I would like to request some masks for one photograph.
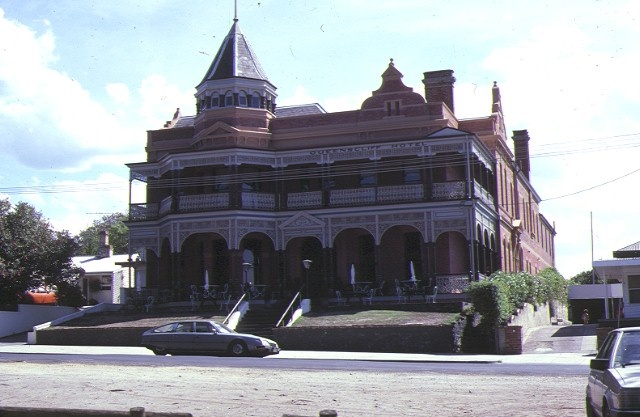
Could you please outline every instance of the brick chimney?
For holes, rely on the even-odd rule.
[[[518,131],[513,131],[513,135],[515,159],[516,166],[518,166],[527,179],[529,179],[530,169],[529,143],[530,138],[527,130],[516,130]]]
[[[453,88],[456,80],[453,74],[454,70],[439,70],[437,71],[433,71],[425,72],[423,82],[425,86],[425,97],[427,102],[443,102],[448,106],[452,113],[455,113],[454,106],[454,101]]]
[[[108,231],[102,229],[99,233],[99,244],[96,256],[98,258],[108,258],[113,254],[113,250],[109,243]]]

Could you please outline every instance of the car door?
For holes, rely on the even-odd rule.
[[[190,352],[193,348],[194,326],[194,322],[190,321],[185,321],[183,322],[178,322],[171,337],[169,345],[167,349],[171,351]]]
[[[194,349],[199,352],[206,353],[221,352],[225,351],[227,347],[224,338],[219,333],[214,325],[208,322],[196,322],[194,341]]]
[[[596,359],[603,359],[608,360],[608,364],[607,369],[603,370],[595,369],[591,368],[589,376],[588,388],[590,391],[590,396],[595,410],[602,410],[602,401],[606,387],[603,382],[603,377],[608,368],[613,367],[613,356],[619,335],[618,331],[609,334],[603,343],[596,356]]]

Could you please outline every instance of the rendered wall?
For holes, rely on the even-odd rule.
[[[31,331],[34,326],[45,323],[73,313],[77,310],[72,307],[50,306],[32,305],[20,304],[17,311],[0,311],[0,337],[9,336],[15,334]]]

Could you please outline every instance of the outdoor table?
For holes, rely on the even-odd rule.
[[[217,307],[217,291],[220,285],[210,285],[208,287],[203,285],[203,291],[200,300],[200,307],[203,307],[204,303],[208,301],[212,303],[214,307]]]
[[[253,299],[264,299],[265,291],[268,286],[269,285],[261,285],[256,284],[258,285],[251,285],[249,293],[250,298]]]

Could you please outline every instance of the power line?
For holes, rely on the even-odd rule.
[[[610,180],[600,184],[584,189],[578,191],[563,195],[545,199],[540,201],[547,201],[559,199],[571,196],[578,194],[598,188],[612,183],[619,180],[634,174],[640,171],[640,168],[635,170],[616,178]]]
[[[192,186],[215,186],[223,184],[234,184],[246,182],[261,183],[273,181],[288,181],[297,179],[332,178],[368,173],[380,175],[393,172],[429,167],[435,169],[445,167],[456,168],[466,164],[459,154],[430,155],[426,163],[424,157],[417,156],[396,160],[369,161],[344,165],[339,161],[327,166],[317,165],[269,171],[262,171],[192,177],[187,178],[151,179],[146,188],[161,188],[177,186],[187,187]],[[617,150],[640,147],[640,132],[612,136],[539,145],[543,149],[550,149],[539,153],[530,154],[530,159],[562,156],[580,153]],[[127,189],[125,183],[85,183],[75,184],[20,186],[0,188],[0,193],[14,195],[96,192]],[[583,190],[543,200],[547,201],[577,194],[603,186],[637,172],[637,170],[618,178]],[[580,148],[575,145],[583,143],[592,144],[588,147]],[[638,137],[638,140],[629,142],[628,138]],[[621,141],[611,141],[611,139],[624,139]],[[569,145],[570,149],[563,149]]]

